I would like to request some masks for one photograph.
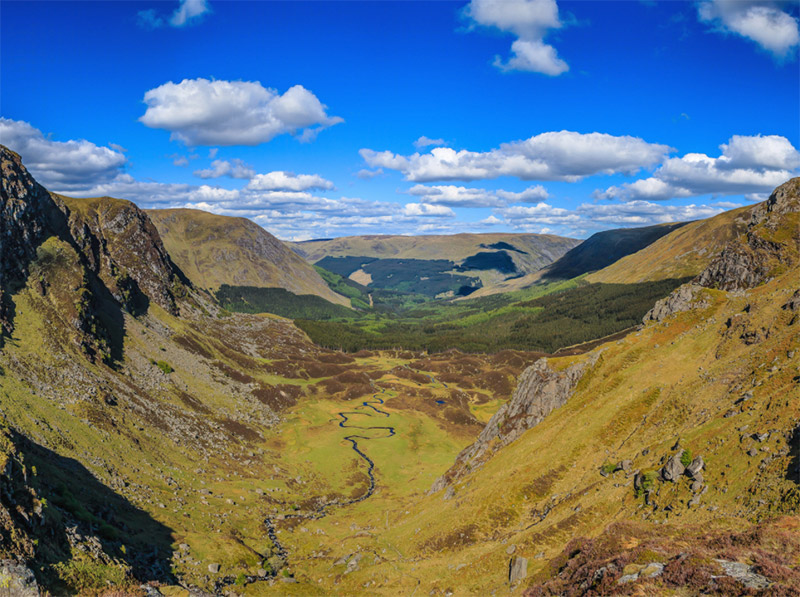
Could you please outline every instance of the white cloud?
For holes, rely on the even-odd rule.
[[[593,204],[585,203],[573,210],[559,208],[543,203],[531,207],[513,206],[499,211],[507,224],[516,229],[544,233],[553,233],[565,235],[584,236],[600,230],[623,227],[637,227],[672,222],[693,220],[711,217],[727,209],[739,207],[738,203],[684,206],[668,205],[640,200],[613,204]]]
[[[310,175],[305,174],[297,175],[290,172],[280,171],[275,171],[265,174],[259,174],[253,177],[246,188],[252,190],[270,190],[301,191],[313,189],[327,190],[331,190],[335,188],[332,182],[316,174]]]
[[[440,138],[433,139],[423,135],[417,139],[414,143],[414,145],[417,149],[421,149],[430,146],[441,146],[446,145],[445,140]]]
[[[382,168],[378,168],[377,170],[362,169],[357,172],[356,175],[359,179],[367,180],[383,174],[384,172]]]
[[[174,166],[184,167],[189,165],[189,160],[186,156],[178,155],[170,156]]]
[[[139,25],[147,29],[154,29],[163,27],[168,25],[174,27],[179,28],[199,23],[203,15],[211,11],[209,6],[207,0],[181,0],[177,9],[168,17],[161,15],[154,9],[145,10],[138,13],[138,19]]]
[[[525,180],[552,180],[575,181],[594,174],[633,173],[644,167],[655,165],[672,149],[665,145],[648,143],[640,138],[596,133],[583,134],[569,131],[543,133],[525,140],[502,144],[499,148],[487,152],[459,151],[444,147],[433,148],[429,153],[404,156],[387,151],[378,152],[370,149],[361,149],[360,153],[368,166],[397,170],[403,172],[407,180],[421,182],[452,180],[473,180],[512,176]]]
[[[494,65],[503,70],[516,70],[537,72],[553,76],[561,75],[570,68],[559,56],[555,48],[542,41],[550,29],[558,29],[563,27],[558,15],[558,7],[555,0],[472,0],[466,8],[465,13],[474,23],[514,34],[518,37],[512,44],[511,49],[513,56],[505,61],[496,55]]]
[[[77,185],[94,184],[112,180],[119,174],[128,161],[121,151],[106,147],[102,147],[85,140],[54,141],[44,136],[40,130],[25,122],[0,117],[0,139],[6,146],[20,154],[25,165],[39,182],[55,192],[67,192]]]
[[[256,145],[267,142],[281,134],[295,134],[299,131],[320,130],[344,121],[340,118],[327,116],[325,107],[314,94],[300,85],[294,85],[281,96],[276,90],[263,87],[260,82],[210,80],[200,79],[186,79],[178,83],[169,82],[145,92],[144,101],[148,106],[145,113],[139,120],[148,127],[170,130],[172,140],[178,140],[188,145]]]
[[[209,159],[215,159],[219,149],[215,147],[209,149],[209,153],[208,155]]]
[[[607,199],[612,198],[662,200],[708,194],[719,195],[743,194],[748,195],[767,193],[793,176],[797,175],[800,167],[800,154],[785,137],[777,136],[741,136],[735,135],[725,144],[720,145],[721,155],[715,158],[699,153],[690,153],[678,158],[667,159],[649,178],[595,192],[595,198]]]
[[[522,202],[531,203],[544,200],[548,198],[549,194],[543,186],[539,185],[530,187],[521,192],[513,192],[502,190],[495,191],[497,196],[510,202]]]
[[[225,160],[214,160],[211,164],[211,168],[196,170],[193,174],[199,178],[208,179],[226,176],[237,179],[250,179],[255,176],[255,172],[252,167],[243,162],[241,159],[234,159],[229,161]]]
[[[441,205],[433,205],[425,203],[410,203],[405,205],[404,214],[410,216],[422,216],[445,217],[455,217],[453,210],[448,207]]]
[[[701,21],[714,24],[719,31],[733,33],[751,40],[780,59],[788,57],[800,44],[800,35],[797,18],[780,9],[781,2],[757,0],[709,0],[698,3],[698,16]]]
[[[529,202],[540,201],[548,197],[547,191],[540,185],[533,186],[521,192],[513,192],[502,190],[496,191],[478,188],[470,188],[452,185],[441,185],[429,186],[418,184],[412,187],[408,192],[413,195],[421,197],[423,202],[431,204],[445,205],[455,207],[495,207],[504,206],[511,202]]]

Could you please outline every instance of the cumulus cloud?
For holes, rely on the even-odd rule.
[[[5,145],[20,154],[25,165],[39,182],[56,192],[67,192],[77,185],[94,184],[112,180],[119,174],[128,161],[120,150],[100,146],[85,140],[54,141],[47,137],[38,129],[26,122],[0,117],[0,138]]]
[[[465,14],[477,25],[495,28],[513,34],[518,38],[511,45],[512,55],[507,61],[496,55],[494,65],[502,70],[515,70],[537,72],[552,76],[560,75],[569,69],[567,63],[559,57],[555,48],[543,41],[549,30],[562,28],[562,23],[559,18],[556,0],[472,0],[465,9]]]
[[[516,229],[521,230],[584,236],[600,230],[614,228],[637,227],[679,221],[687,221],[711,217],[725,210],[741,206],[735,203],[704,205],[668,205],[641,200],[634,200],[622,203],[608,204],[582,204],[573,210],[555,207],[543,202],[535,206],[512,206],[498,211],[507,224]]]
[[[453,210],[446,206],[442,205],[435,205],[424,203],[410,203],[405,205],[404,210],[404,215],[415,216],[451,217],[455,217]]]
[[[800,154],[785,137],[773,135],[742,136],[734,135],[727,143],[720,145],[721,155],[715,158],[702,153],[690,153],[678,158],[667,159],[649,178],[595,192],[595,198],[606,199],[613,198],[659,200],[708,194],[717,195],[730,195],[741,194],[759,197],[797,174],[800,167]]]
[[[148,127],[171,131],[171,139],[180,141],[188,145],[256,145],[268,142],[278,135],[299,133],[305,141],[304,132],[311,130],[316,132],[344,121],[340,118],[328,116],[325,105],[311,92],[300,85],[295,85],[281,95],[276,90],[263,87],[260,82],[198,79],[185,79],[179,83],[169,82],[146,92],[143,99],[148,108],[139,120]]]
[[[735,34],[751,40],[780,59],[788,57],[800,44],[800,32],[798,26],[798,19],[781,9],[782,2],[757,0],[709,0],[698,3],[698,16],[701,21],[711,23],[719,31]]]
[[[418,184],[412,187],[408,192],[413,195],[420,197],[423,202],[431,204],[445,205],[455,207],[495,207],[504,206],[511,202],[529,202],[540,201],[548,197],[547,191],[540,185],[533,186],[521,192],[513,192],[502,190],[497,191],[478,188],[470,188],[452,185],[443,185],[429,186]]]
[[[294,191],[301,191],[313,189],[326,190],[331,190],[335,188],[332,182],[316,174],[310,175],[305,174],[297,175],[290,172],[280,171],[274,171],[266,174],[259,174],[253,177],[246,187],[251,190],[271,190]]]
[[[206,0],[180,0],[179,6],[175,10],[170,16],[161,15],[154,9],[145,10],[138,13],[138,21],[139,25],[147,29],[154,29],[164,27],[168,25],[174,27],[179,28],[199,23],[203,15],[210,12],[211,10]]]
[[[417,139],[414,143],[414,145],[417,149],[421,149],[430,146],[441,146],[446,145],[445,140],[440,138],[433,139],[423,135]]]
[[[243,162],[240,158],[231,160],[215,160],[211,162],[211,167],[207,169],[201,169],[194,171],[194,175],[200,178],[206,179],[217,178],[226,176],[237,179],[250,179],[255,176],[255,172],[252,167]]]
[[[369,167],[397,170],[403,173],[407,180],[419,182],[490,179],[502,176],[511,176],[526,180],[548,180],[575,181],[593,174],[634,173],[640,169],[658,163],[673,149],[665,145],[648,143],[640,138],[596,133],[583,134],[569,131],[543,133],[524,140],[507,143],[487,152],[477,152],[438,147],[425,154],[415,153],[409,156],[398,155],[388,151],[360,150],[360,154]]]

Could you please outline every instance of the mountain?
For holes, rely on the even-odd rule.
[[[215,291],[222,285],[285,289],[297,295],[308,294],[315,295],[336,304],[350,306],[349,300],[331,290],[314,268],[259,225],[245,218],[228,217],[191,209],[168,209],[164,210],[148,210],[147,214],[157,229],[169,253],[181,269],[196,286]]]
[[[370,287],[411,292],[437,297],[463,296],[483,287],[493,287],[509,278],[515,278],[538,270],[557,259],[581,241],[551,235],[498,233],[491,234],[424,235],[420,236],[357,236],[292,243],[291,247],[299,254],[321,267]]]
[[[698,275],[717,254],[731,241],[745,230],[755,206],[735,209],[707,219],[691,222],[672,231],[648,245],[587,276],[587,280],[595,282],[618,283],[632,283]]]
[[[659,239],[686,225],[685,223],[671,223],[645,227],[607,230],[594,234],[545,267],[522,276],[508,279],[486,288],[479,289],[471,296],[475,298],[525,289],[544,281],[565,280],[602,269],[615,263],[626,256],[639,251],[655,242]],[[617,282],[618,280],[609,280],[597,278],[591,280],[601,282]],[[671,276],[664,276],[658,279],[665,279]],[[674,278],[685,277],[677,274]]]

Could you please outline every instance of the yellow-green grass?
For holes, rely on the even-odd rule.
[[[296,294],[314,294],[336,304],[350,306],[349,300],[332,291],[312,266],[261,227],[248,219],[217,215],[192,209],[169,209],[165,210],[146,210],[148,215],[157,229],[172,259],[195,285],[215,291],[223,284],[237,286],[280,287]]]

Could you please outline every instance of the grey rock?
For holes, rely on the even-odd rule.
[[[267,575],[267,570],[263,568],[259,568],[261,569],[258,569],[257,574],[260,578],[265,578]]]
[[[726,575],[736,579],[750,589],[765,589],[769,587],[771,583],[767,578],[754,572],[752,567],[746,564],[720,559],[715,560],[722,567]]]
[[[618,463],[616,467],[615,472],[620,471],[624,471],[626,474],[631,472],[632,468],[632,460],[626,459]]]
[[[509,555],[513,555],[516,550],[516,545],[511,544],[506,550],[506,553]]]
[[[661,472],[662,479],[666,481],[675,482],[684,474],[685,468],[680,459],[681,454],[676,454],[670,458],[662,469]]]
[[[527,571],[528,561],[526,558],[519,556],[515,556],[510,559],[509,564],[509,571],[508,578],[509,584],[515,584],[527,576]]]
[[[212,563],[208,565],[208,571],[211,573],[216,574],[220,572],[221,566],[219,563]]]
[[[698,294],[702,287],[691,283],[682,285],[665,298],[657,301],[651,310],[646,313],[642,321],[646,324],[651,321],[661,322],[670,316],[676,313],[687,311],[693,308],[701,308],[707,305],[706,300],[698,300]]]
[[[600,353],[594,353],[584,360],[559,371],[551,369],[546,358],[541,358],[523,372],[511,400],[500,408],[490,420],[475,442],[463,450],[458,456],[454,465],[432,485],[430,493],[439,491],[455,480],[465,475],[468,470],[474,470],[489,455],[514,441],[526,431],[536,426],[554,410],[563,406],[572,395],[576,386],[587,370],[596,363]]]
[[[701,473],[704,468],[704,461],[702,456],[696,456],[692,461],[686,468],[686,474],[693,478],[697,478],[697,475]]]
[[[0,589],[4,589],[9,592],[7,594],[13,597],[40,597],[41,594],[32,571],[24,565],[15,562],[11,560],[0,560]]]

